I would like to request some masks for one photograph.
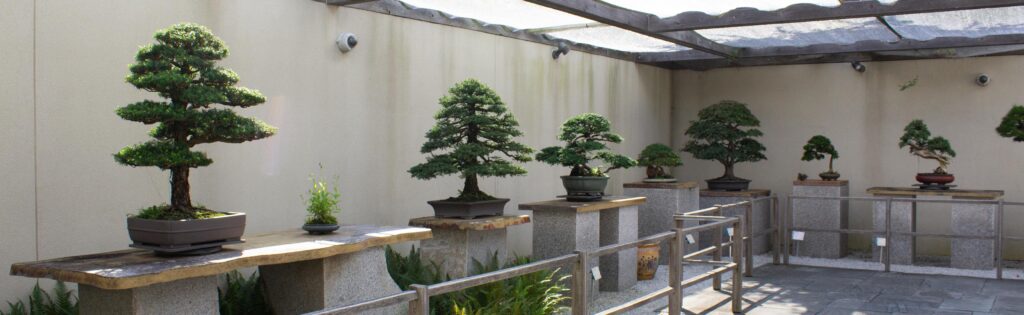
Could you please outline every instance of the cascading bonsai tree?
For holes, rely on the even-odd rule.
[[[828,170],[819,174],[822,180],[837,180],[841,175],[833,170],[833,160],[838,159],[839,155],[837,151],[832,144],[829,138],[822,135],[814,135],[803,147],[804,152],[801,160],[806,161],[821,160],[828,156],[829,161]]]
[[[636,161],[628,157],[614,153],[607,147],[606,143],[622,143],[623,137],[611,132],[611,124],[605,117],[592,113],[586,113],[568,119],[561,127],[561,132],[558,139],[566,143],[563,147],[555,146],[545,148],[536,155],[537,160],[549,164],[571,167],[570,175],[561,177],[571,200],[589,200],[600,199],[608,182],[607,172],[614,169],[632,167],[637,165]],[[608,164],[603,169],[599,166],[592,166],[591,161],[600,160]]]
[[[939,166],[931,173],[920,173],[917,177],[918,181],[929,187],[935,185],[942,186],[953,181],[954,179],[953,175],[947,172],[951,159],[957,155],[951,147],[949,141],[941,136],[931,137],[931,133],[925,123],[921,120],[913,120],[904,129],[904,133],[901,137],[899,143],[900,148],[908,147],[910,153],[921,158],[934,160],[938,162]]]
[[[533,149],[512,139],[522,135],[518,123],[496,92],[477,80],[470,79],[454,85],[440,100],[441,109],[435,115],[436,125],[426,133],[427,141],[421,146],[421,153],[428,154],[427,161],[410,168],[409,172],[413,177],[424,180],[446,175],[459,174],[464,180],[464,185],[458,196],[445,200],[431,201],[437,215],[468,217],[500,214],[507,199],[498,199],[487,194],[479,188],[478,176],[499,177],[524,175],[528,172],[516,162],[530,162]],[[480,204],[480,207],[466,206],[466,202]]]
[[[657,182],[661,181],[670,182],[674,182],[675,178],[664,169],[683,165],[680,157],[674,151],[671,147],[659,143],[651,144],[644,148],[637,160],[638,165],[645,166],[647,178],[645,181],[652,182]]]
[[[763,135],[758,128],[760,122],[750,111],[745,104],[729,100],[725,100],[700,110],[698,114],[698,120],[692,121],[690,126],[684,134],[692,138],[685,144],[683,151],[691,153],[697,159],[717,161],[723,165],[725,170],[723,176],[713,179],[707,180],[710,190],[747,190],[750,181],[734,175],[734,165],[743,162],[754,162],[766,159],[763,153],[766,149],[756,138]]]
[[[1014,105],[1002,120],[996,130],[999,135],[1003,137],[1010,138],[1016,142],[1024,142],[1024,106],[1018,105]]]

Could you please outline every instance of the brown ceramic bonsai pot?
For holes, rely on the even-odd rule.
[[[244,233],[246,218],[245,213],[229,213],[224,216],[214,218],[197,220],[161,220],[143,219],[132,217],[127,218],[127,225],[130,238],[133,242],[130,246],[136,248],[146,249],[155,251],[159,255],[189,255],[210,253],[219,251],[222,245],[241,243],[241,238]]]
[[[823,173],[819,173],[819,177],[823,180],[828,181],[832,181],[836,180],[840,177],[840,173],[836,172],[821,172]]]
[[[462,201],[441,200],[427,201],[434,209],[435,216],[440,217],[453,217],[465,219],[470,219],[483,216],[498,216],[503,214],[504,206],[511,199],[493,199],[495,200],[475,201],[470,202]]]
[[[916,180],[926,186],[944,186],[954,181],[955,179],[953,175],[947,173],[943,174],[935,173],[918,173],[916,176]]]

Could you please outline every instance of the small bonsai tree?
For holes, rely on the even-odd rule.
[[[666,145],[658,143],[647,145],[638,158],[638,164],[647,167],[647,176],[651,179],[663,179],[674,178],[666,172],[665,168],[681,166],[683,164],[679,156],[675,153],[673,149]]]
[[[308,192],[307,203],[307,213],[306,224],[337,224],[338,222],[334,214],[340,211],[338,206],[340,194],[335,186],[333,189],[328,189],[326,182],[318,177],[311,178],[313,184]]]
[[[947,170],[951,159],[956,156],[947,139],[940,136],[932,137],[927,125],[921,120],[913,120],[904,129],[905,133],[900,139],[899,148],[909,147],[909,152],[921,158],[934,160],[939,163],[939,167],[934,170],[934,174],[947,174]]]
[[[161,101],[145,100],[119,108],[116,112],[122,119],[156,125],[150,133],[154,140],[123,148],[113,156],[121,164],[135,167],[150,166],[170,171],[171,195],[170,205],[152,207],[144,211],[148,219],[193,219],[211,216],[211,211],[194,207],[190,198],[189,169],[211,165],[212,161],[205,153],[191,150],[195,145],[218,142],[237,143],[265,138],[274,134],[276,129],[257,119],[239,116],[229,109],[210,108],[214,104],[243,108],[261,104],[266,100],[259,91],[234,86],[240,80],[236,73],[215,63],[228,55],[228,50],[224,43],[205,27],[194,24],[178,24],[157,32],[154,37],[157,42],[140,48],[126,81],[140,89],[156,93],[167,100]]]
[[[698,120],[691,122],[691,126],[685,131],[685,135],[692,137],[685,145],[683,151],[691,153],[697,159],[719,161],[725,168],[724,175],[713,180],[743,180],[734,175],[734,165],[743,162],[754,162],[766,159],[763,152],[767,149],[755,139],[763,135],[761,131],[755,128],[759,126],[759,121],[750,111],[745,104],[735,101],[725,100],[700,110],[698,114]]]
[[[833,169],[833,160],[840,158],[838,153],[832,144],[829,138],[821,135],[814,135],[803,147],[804,152],[801,160],[805,161],[822,160],[827,154],[829,159],[828,170],[823,174],[838,174]]]
[[[417,179],[430,179],[440,176],[459,173],[464,180],[464,185],[458,197],[449,198],[450,201],[478,201],[496,199],[480,190],[477,176],[501,177],[523,175],[528,171],[514,162],[526,162],[531,160],[532,149],[512,139],[523,134],[518,129],[518,123],[497,94],[491,89],[477,80],[470,79],[455,85],[440,101],[441,108],[435,115],[437,123],[426,135],[427,141],[421,146],[421,153],[430,154],[426,162],[412,167],[408,172]]]
[[[558,139],[567,143],[564,147],[553,146],[545,148],[536,155],[537,160],[553,165],[558,165],[572,167],[570,176],[603,176],[612,169],[633,167],[637,165],[636,161],[625,156],[611,152],[605,143],[622,143],[622,137],[612,132],[610,122],[602,116],[592,113],[585,113],[571,118],[561,125],[561,132]],[[595,160],[601,160],[608,164],[607,168],[593,167],[589,164]]]
[[[1014,105],[1002,120],[996,130],[998,134],[1004,137],[1009,138],[1016,142],[1024,142],[1024,106],[1018,105]]]

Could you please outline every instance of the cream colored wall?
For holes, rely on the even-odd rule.
[[[1019,83],[1024,77],[1024,58],[1010,56],[966,59],[867,63],[866,73],[854,72],[848,64],[801,65],[724,69],[703,72],[679,71],[673,72],[673,143],[679,148],[688,139],[683,133],[699,109],[724,99],[734,99],[749,104],[753,113],[760,118],[765,135],[761,140],[767,148],[767,161],[738,164],[736,175],[752,179],[752,188],[764,188],[787,195],[792,192],[792,182],[798,172],[809,174],[813,178],[827,167],[826,161],[800,162],[802,146],[814,134],[829,136],[841,155],[835,165],[844,178],[851,181],[851,195],[864,196],[869,186],[908,186],[913,184],[915,172],[927,172],[937,166],[933,161],[916,159],[896,145],[904,126],[914,119],[923,119],[934,134],[947,137],[958,154],[949,170],[956,175],[959,189],[1004,189],[1008,200],[1024,201],[1024,179],[1020,175],[1020,160],[1024,155],[1024,145],[998,136],[993,129],[1014,103],[1024,104],[1024,96]],[[721,176],[722,168],[717,162],[696,160],[684,153],[686,165],[675,173],[687,179],[700,180]],[[949,232],[949,206],[931,205],[922,210],[921,228],[929,232]],[[871,228],[870,203],[854,202],[851,224],[859,228]],[[925,239],[919,244],[925,254],[948,254],[948,241]],[[1024,209],[1007,208],[1006,221],[1019,223],[1024,217]],[[980,73],[987,73],[994,81],[987,87],[976,86],[972,80]],[[919,76],[918,85],[901,92],[898,85]],[[1006,254],[1021,259],[1019,244],[1010,244]],[[1022,235],[1023,231],[1008,223],[1008,233]],[[858,238],[854,245],[867,247],[866,238]]]
[[[325,176],[340,176],[343,223],[404,225],[409,218],[432,214],[425,201],[455,195],[462,182],[454,177],[425,182],[411,179],[405,171],[425,158],[418,152],[440,98],[451,84],[474,77],[495,88],[518,118],[526,135],[520,141],[536,148],[555,144],[559,124],[572,115],[592,111],[607,115],[627,141],[617,149],[634,156],[649,142],[670,140],[671,71],[575,52],[552,61],[549,46],[351,9],[330,7],[313,1],[152,1],[57,1],[3,0],[0,12],[0,43],[4,57],[0,59],[0,173],[5,175],[0,188],[0,266],[6,269],[9,263],[128,248],[123,217],[141,207],[167,200],[167,176],[155,169],[121,167],[110,156],[123,146],[146,140],[147,126],[118,119],[112,111],[120,106],[157,95],[138,91],[123,81],[138,45],[150,43],[153,31],[183,20],[205,24],[229,44],[232,54],[224,63],[241,75],[242,85],[263,91],[269,102],[242,112],[281,128],[278,136],[246,144],[202,145],[216,163],[192,172],[193,200],[215,209],[248,212],[249,235],[298,227],[304,218],[303,200],[309,177],[323,163]],[[515,203],[551,198],[563,192],[557,177],[567,170],[531,162],[526,177],[482,180],[491,194],[513,198],[505,213],[517,214]],[[0,301],[23,297],[33,281],[4,275],[0,277]],[[527,226],[511,229],[512,251],[529,254],[531,229]],[[361,41],[354,51],[342,55],[333,45],[339,32],[354,32]],[[641,171],[614,171],[610,192],[619,192],[622,181],[640,179]]]

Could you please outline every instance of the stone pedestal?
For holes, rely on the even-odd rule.
[[[503,265],[507,259],[507,227],[517,225],[529,223],[531,218],[527,215],[518,216],[499,216],[468,219],[433,217],[426,217],[411,219],[408,225],[430,228],[433,234],[433,238],[421,241],[420,245],[421,255],[424,259],[438,264],[443,272],[453,279],[461,278],[480,273],[475,267],[474,260],[484,265],[489,264],[496,256],[499,265]]]
[[[849,200],[830,200],[792,199],[792,212],[793,231],[801,231],[801,228],[822,229],[847,229],[849,220]],[[802,241],[794,241],[800,249],[794,248],[794,255],[822,258],[836,259],[846,256],[848,235],[843,233],[827,232],[814,232],[806,231]],[[826,181],[822,180],[793,181],[793,196],[834,197],[849,197],[849,183],[845,180]]]
[[[268,301],[276,314],[299,314],[323,309],[328,307],[353,304],[401,292],[388,273],[383,247],[377,246],[353,253],[291,263],[260,266],[259,271],[265,285]],[[381,308],[364,314],[398,314],[407,312],[407,305],[397,305],[385,308]]]
[[[88,285],[79,285],[79,309],[81,315],[95,315],[164,314],[170,315],[179,314],[217,314],[219,310],[217,286],[219,282],[216,276],[206,276],[163,283],[138,288],[119,290],[107,290]]]
[[[699,209],[699,185],[695,182],[663,183],[647,183],[639,182],[623,184],[624,194],[628,196],[641,196],[646,198],[647,202],[640,206],[638,220],[640,238],[672,230],[675,226],[674,215]],[[665,265],[669,262],[668,242],[662,242],[658,264]],[[697,226],[697,222],[686,222],[685,227]],[[688,252],[697,251],[696,246],[688,246]],[[700,236],[694,235],[695,240]]]
[[[533,211],[533,254],[536,259],[544,259],[570,254],[577,250],[586,251],[593,251],[601,246],[637,240],[637,218],[638,206],[645,204],[645,198],[610,196],[601,201],[587,202],[573,202],[558,200],[521,204],[518,209]],[[621,291],[629,288],[636,284],[637,257],[636,248],[614,253],[596,259],[591,267],[600,265],[601,280],[593,282],[595,286],[607,291]],[[590,292],[595,298],[597,290],[592,288]]]
[[[700,209],[704,209],[718,205],[731,204],[769,196],[770,190],[721,191],[720,191],[701,190],[699,203]],[[760,233],[771,228],[770,214],[771,204],[769,199],[753,203],[751,211],[751,217],[747,219],[747,230],[755,234]],[[771,239],[769,234],[764,236],[752,238],[749,244],[752,244],[752,250],[753,254],[759,254],[767,252],[771,247]],[[730,216],[745,215],[746,207],[733,207],[722,211],[724,216]],[[711,246],[711,231],[701,232],[701,248]],[[723,240],[729,237],[723,234]],[[722,256],[729,256],[726,251]]]

